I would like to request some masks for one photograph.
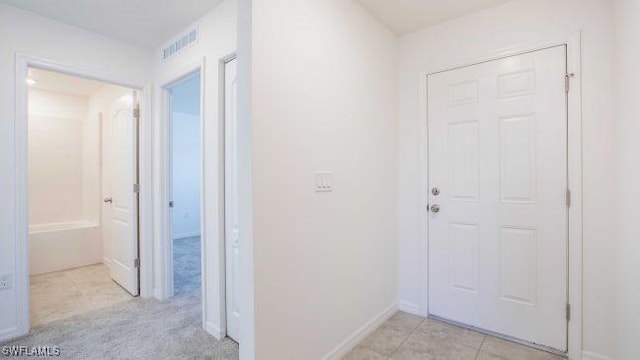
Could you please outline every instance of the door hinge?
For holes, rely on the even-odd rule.
[[[568,93],[569,93],[570,87],[570,76],[571,75],[567,74],[565,76],[565,92]]]
[[[571,205],[571,192],[568,188],[566,191],[566,203],[567,207],[570,207]]]
[[[174,206],[174,201],[169,201],[169,208],[173,208]]]
[[[570,321],[571,317],[571,306],[570,304],[566,304],[566,320],[569,321]]]
[[[139,104],[136,104],[135,108],[133,110],[133,115],[135,119],[139,120],[140,116],[140,108]]]
[[[133,184],[133,192],[135,193],[139,193],[140,191],[140,185],[138,184]]]
[[[134,268],[139,268],[140,266],[140,260],[141,259],[137,258],[135,259],[134,260]]]

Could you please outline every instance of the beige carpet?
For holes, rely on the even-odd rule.
[[[238,345],[228,338],[219,342],[201,328],[201,310],[199,296],[195,294],[176,296],[168,301],[137,298],[121,304],[33,327],[28,336],[1,345],[30,346],[59,346],[61,351],[60,359],[238,359]]]
[[[59,346],[62,359],[238,359],[238,345],[230,339],[217,340],[202,329],[200,289],[200,242],[198,237],[174,241],[175,297],[167,301],[131,297],[112,281],[105,267],[100,265],[86,267],[32,277],[31,293],[32,297],[32,317],[37,323],[25,337],[0,345],[37,347],[35,346]]]
[[[132,300],[132,296],[111,280],[109,269],[103,263],[66,270],[31,276],[30,281],[30,316],[31,326],[39,325],[100,309]]]

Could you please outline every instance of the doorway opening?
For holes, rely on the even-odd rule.
[[[169,110],[170,186],[169,207],[171,211],[170,218],[171,249],[173,296],[193,295],[201,299],[202,287],[202,191],[202,146],[201,93],[201,79],[199,71],[188,76],[167,88],[169,95]]]
[[[160,83],[160,118],[159,129],[161,141],[159,145],[160,185],[158,208],[162,218],[159,223],[162,252],[162,263],[158,265],[162,275],[159,292],[162,298],[186,299],[192,308],[200,306],[202,310],[202,326],[210,335],[223,340],[226,336],[239,343],[239,296],[238,281],[240,242],[238,201],[237,140],[236,114],[237,110],[235,54],[219,59],[218,90],[213,92],[213,99],[208,98],[204,68],[205,60],[194,62],[179,73],[175,73]],[[209,101],[217,101],[219,111],[213,114],[206,111],[205,97]]]
[[[138,176],[138,92],[134,89],[29,66],[27,80],[27,180],[29,265],[30,325],[35,326],[123,303],[139,295]]]

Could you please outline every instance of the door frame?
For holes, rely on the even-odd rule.
[[[174,296],[173,271],[173,257],[172,210],[168,204],[172,199],[172,131],[171,88],[177,84],[196,74],[200,73],[200,166],[200,179],[201,183],[200,202],[201,270],[201,290],[203,294],[203,313],[206,300],[204,286],[206,282],[205,265],[204,260],[206,231],[205,214],[205,195],[204,186],[205,182],[204,169],[205,158],[204,149],[204,135],[205,125],[203,120],[205,116],[204,95],[204,59],[188,65],[176,73],[170,75],[159,84],[159,122],[157,127],[158,149],[158,168],[159,173],[158,182],[158,197],[157,208],[159,219],[157,223],[161,254],[159,268],[159,285],[156,289],[156,297],[160,299],[167,299]]]
[[[230,141],[234,141],[237,147],[237,139],[232,140],[227,137],[226,126],[226,67],[228,63],[237,59],[237,53],[234,52],[219,59],[218,63],[219,107],[219,113],[221,137],[221,153],[220,160],[222,165],[221,182],[221,206],[222,216],[221,227],[223,236],[222,253],[223,261],[222,266],[224,269],[223,275],[224,279],[223,284],[224,290],[222,313],[222,321],[225,335],[227,335],[227,281],[227,271],[230,270],[228,266],[226,257],[228,245],[226,222],[227,216],[227,201],[226,192],[227,188],[226,184],[227,166],[227,146]],[[239,338],[233,340],[240,342]]]
[[[138,155],[138,169],[146,169],[150,166],[151,152],[150,131],[151,85],[136,84],[117,77],[85,69],[66,63],[22,53],[15,53],[15,113],[13,137],[15,149],[15,219],[16,234],[15,238],[16,258],[15,285],[17,307],[16,311],[17,323],[16,336],[27,334],[30,328],[29,303],[30,299],[29,278],[28,199],[28,86],[24,80],[28,75],[28,69],[31,67],[126,87],[138,92],[140,108]],[[140,264],[139,271],[140,296],[145,297],[152,295],[153,274],[152,265],[153,246],[151,234],[152,224],[151,211],[152,207],[151,198],[151,176],[140,170],[139,182],[140,186],[138,214],[138,240]]]
[[[170,178],[171,174],[170,161],[170,98],[169,87],[197,72],[200,73],[201,182],[202,186],[200,195],[201,207],[201,272],[202,310],[202,326],[210,334],[220,340],[226,336],[225,301],[224,232],[224,204],[223,199],[224,189],[223,182],[224,172],[223,153],[223,134],[221,130],[221,122],[218,117],[218,142],[216,151],[218,160],[215,176],[207,177],[206,162],[210,160],[205,147],[206,134],[215,123],[208,124],[207,119],[212,117],[207,113],[206,100],[207,94],[206,90],[215,84],[207,84],[206,63],[204,56],[180,65],[177,69],[163,76],[158,83],[158,114],[155,125],[156,153],[154,174],[157,180],[155,199],[155,226],[157,258],[155,298],[166,299],[173,295],[173,272],[171,218],[171,211],[168,205],[170,194]],[[214,201],[220,199],[214,211],[207,211],[207,201]],[[207,194],[207,182],[219,185],[214,189],[210,190],[209,194],[216,192],[215,197]],[[207,217],[215,217],[216,226],[207,226]]]
[[[163,298],[169,298],[174,296],[174,275],[173,252],[173,208],[168,204],[173,200],[173,137],[174,119],[172,118],[171,97],[171,90],[173,87],[197,74],[200,74],[200,111],[199,120],[200,124],[199,128],[200,146],[199,152],[201,157],[199,169],[200,173],[200,207],[198,215],[200,219],[200,244],[202,250],[205,245],[204,186],[204,153],[203,94],[203,77],[199,66],[190,71],[168,82],[161,86],[161,112],[163,119],[162,123],[165,133],[162,137],[166,145],[162,147],[166,161],[165,165],[166,173],[163,198],[159,205],[165,204],[163,213],[162,214],[164,221],[163,243],[166,248],[164,260],[164,294]],[[201,251],[201,289],[204,289],[204,251]]]
[[[570,90],[567,96],[567,124],[568,128],[567,147],[568,162],[567,183],[571,193],[571,203],[568,209],[568,302],[571,306],[571,318],[567,325],[568,355],[570,359],[581,359],[582,355],[582,198],[582,158],[581,59],[581,32],[569,36],[546,42],[518,46],[491,53],[462,62],[426,71],[420,72],[420,116],[421,120],[420,141],[420,156],[421,166],[420,181],[422,192],[420,201],[426,214],[426,207],[429,202],[428,188],[429,184],[428,154],[428,76],[433,74],[536,51],[558,46],[567,46],[567,72],[570,76]],[[419,308],[404,309],[425,316],[429,315],[429,262],[428,258],[429,230],[429,216],[425,215],[421,222],[422,249],[420,253],[421,263],[420,301]]]

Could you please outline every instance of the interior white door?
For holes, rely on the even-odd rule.
[[[565,86],[566,64],[566,47],[560,46],[431,75],[428,79],[429,173],[430,214],[429,229],[429,314],[560,350],[567,349],[567,273],[568,215],[566,198],[567,184],[567,111]]]
[[[238,170],[237,161],[238,157],[237,140],[237,96],[236,73],[237,62],[235,59],[225,64],[225,84],[224,88],[225,114],[225,220],[226,300],[227,335],[239,342],[239,288],[238,284],[239,274],[240,236],[238,198]]]
[[[139,295],[138,256],[138,192],[133,188],[137,181],[137,120],[134,116],[134,107],[135,97],[129,94],[115,100],[111,107],[109,123],[102,127],[110,133],[104,138],[108,139],[108,145],[103,148],[108,152],[105,156],[109,189],[105,199],[109,208],[105,210],[106,226],[108,230],[103,233],[109,235],[110,255],[110,267],[112,279],[134,296]]]

